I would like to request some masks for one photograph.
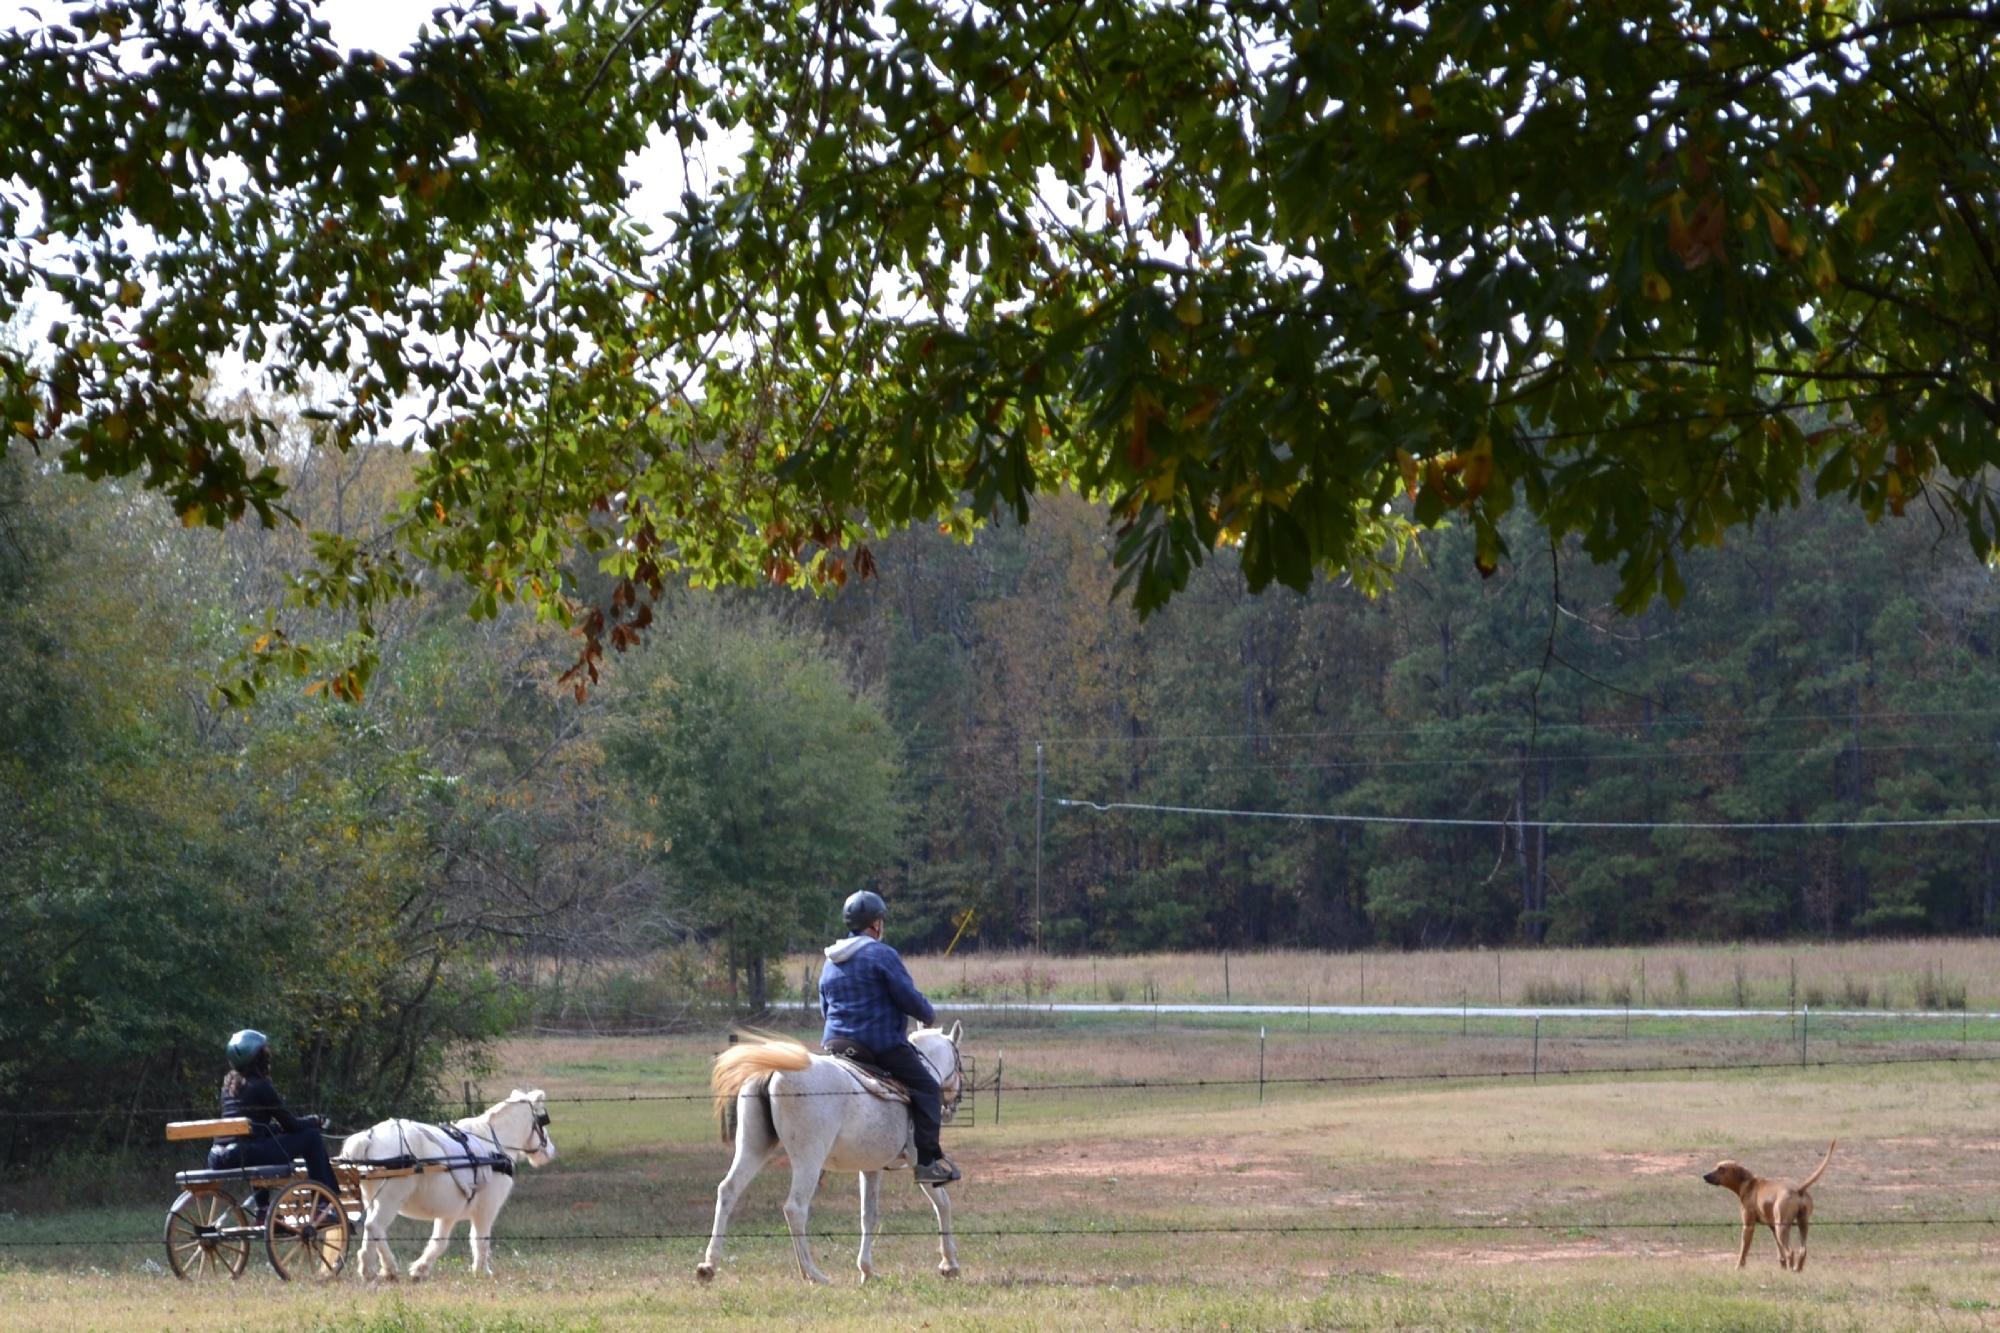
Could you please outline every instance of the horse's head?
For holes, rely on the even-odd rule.
[[[492,1108],[487,1114],[496,1140],[509,1154],[520,1154],[537,1167],[544,1166],[556,1157],[556,1147],[548,1131],[550,1121],[544,1091],[514,1089],[506,1100]]]
[[[910,1042],[930,1066],[940,1085],[941,1119],[948,1123],[953,1119],[968,1082],[959,1050],[963,1024],[955,1020],[950,1029],[922,1027],[911,1035]]]

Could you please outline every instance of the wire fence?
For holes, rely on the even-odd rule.
[[[1631,1078],[1669,1074],[1731,1074],[1779,1070],[1821,1071],[1914,1065],[1986,1065],[2000,1063],[2000,1052],[1935,1051],[1864,1058],[1805,1058],[1564,1065],[1542,1062],[1539,1040],[1526,1067],[1514,1068],[1489,1065],[1443,1069],[1284,1075],[1262,1073],[1212,1077],[1020,1082],[1004,1082],[1004,1066],[989,1079],[968,1084],[968,1096],[1006,1097],[1071,1095],[1102,1092],[1176,1094],[1229,1089],[1277,1090],[1300,1088],[1556,1079]],[[0,1122],[77,1119],[152,1121],[168,1118],[205,1118],[214,1108],[182,1105],[153,1107],[105,1106],[86,1108],[0,1109]],[[553,1093],[545,1098],[550,1106],[620,1103],[702,1103],[714,1101],[714,1091],[704,1086],[697,1090],[658,1092]],[[772,1090],[773,1097],[872,1096],[868,1090],[859,1087],[825,1090]],[[469,1091],[466,1096],[468,1115],[478,1111],[479,1095]]]
[[[1182,1236],[1301,1236],[1518,1233],[1577,1232],[1627,1232],[1735,1229],[1734,1219],[1710,1217],[1703,1219],[1591,1219],[1478,1221],[1269,1224],[1171,1224],[953,1228],[953,1239],[1177,1237]],[[577,1232],[503,1235],[495,1239],[504,1244],[603,1244],[710,1239],[710,1229],[615,1232]],[[1869,1218],[1813,1218],[1812,1229],[1969,1228],[2000,1227],[2000,1215],[1945,1217]],[[159,1236],[103,1237],[0,1238],[0,1249],[158,1247]],[[792,1243],[791,1233],[763,1227],[751,1229],[732,1225],[725,1238],[730,1245],[753,1243]],[[867,1233],[878,1239],[937,1237],[936,1228],[886,1227]],[[858,1228],[811,1226],[806,1233],[810,1241],[858,1238],[863,1234]]]
[[[1000,1125],[1008,1099],[1235,1093],[1264,1097],[1283,1090],[1412,1084],[1517,1082],[1544,1079],[1640,1079],[1662,1075],[1749,1075],[1776,1070],[1834,1071],[1893,1066],[1989,1066],[2000,1061],[2000,1051],[1933,1051],[1854,1058],[1726,1059],[1558,1066],[1543,1064],[1537,1043],[1525,1068],[1462,1067],[1372,1072],[1334,1071],[1306,1074],[1239,1074],[1195,1078],[1149,1077],[1068,1081],[1007,1080],[1004,1063],[974,1085],[971,1096],[988,1100],[990,1110],[978,1127]],[[956,1239],[1000,1241],[1052,1238],[1092,1239],[1202,1237],[1261,1238],[1420,1235],[1588,1234],[1734,1230],[1734,1218],[1629,1218],[1571,1215],[1544,1218],[1384,1219],[1361,1221],[1120,1222],[1107,1220],[1060,1224],[1008,1224],[954,1228]],[[0,1252],[31,1262],[35,1251],[53,1256],[91,1250],[125,1253],[160,1245],[157,1234],[85,1235],[63,1230],[27,1235],[42,1222],[9,1216],[0,1236]],[[620,1230],[537,1229],[498,1237],[504,1246],[611,1246],[705,1241],[711,1232],[704,1226]],[[1816,1217],[1813,1227],[1857,1230],[1940,1229],[1977,1230],[2000,1227],[2000,1216],[1988,1211],[1939,1216]],[[581,1091],[550,1096],[559,1136],[564,1107],[709,1102],[713,1093],[704,1088],[649,1091]],[[0,1121],[96,1116],[107,1120],[201,1118],[213,1112],[206,1107],[118,1107],[0,1110]],[[762,1225],[731,1229],[731,1246],[788,1245],[793,1239],[784,1228]],[[906,1224],[875,1230],[876,1238],[936,1238],[936,1230]],[[854,1226],[810,1227],[809,1239],[831,1242],[862,1235]],[[844,1090],[791,1095],[856,1095]],[[47,1220],[63,1227],[61,1214]]]

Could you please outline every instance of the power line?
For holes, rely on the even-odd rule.
[[[1424,827],[1464,827],[1490,829],[1682,830],[1791,832],[1956,827],[1987,827],[2000,825],[2000,817],[1775,822],[1689,821],[1593,821],[1589,820],[1438,817],[1259,811],[1128,802],[1098,802],[1054,797],[1058,807],[1086,808],[1099,813],[1125,811],[1235,818]]]

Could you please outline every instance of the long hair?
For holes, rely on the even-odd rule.
[[[225,1076],[222,1086],[222,1096],[226,1098],[238,1095],[246,1082],[252,1077],[268,1077],[271,1069],[271,1054],[269,1046],[265,1046],[257,1052],[244,1070],[230,1070]]]

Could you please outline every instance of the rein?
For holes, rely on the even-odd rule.
[[[947,1081],[951,1082],[953,1091],[949,1099],[940,1098],[941,1119],[949,1119],[956,1111],[963,1094],[962,1061],[955,1044],[948,1043],[953,1054],[953,1067],[949,1076],[944,1075],[936,1063],[919,1047],[912,1046],[931,1070],[941,1089]]]

